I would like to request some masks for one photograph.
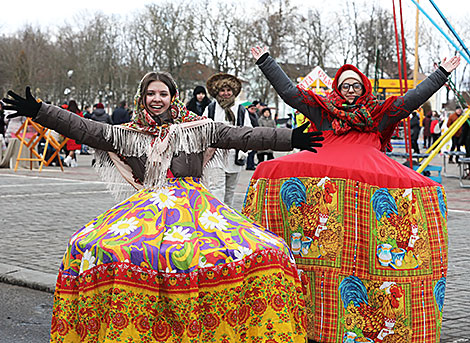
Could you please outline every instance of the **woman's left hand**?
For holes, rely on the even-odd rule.
[[[449,73],[450,73],[456,69],[460,63],[460,56],[454,56],[448,60],[446,59],[448,58],[444,58],[441,64],[442,67]]]

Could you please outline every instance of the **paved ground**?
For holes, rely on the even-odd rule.
[[[67,168],[63,173],[59,168],[49,167],[40,173],[35,171],[0,169],[0,224],[2,235],[0,239],[0,281],[8,282],[46,291],[53,291],[57,272],[67,242],[72,233],[95,216],[110,208],[115,202],[90,165],[91,156],[79,156],[79,168]],[[449,266],[441,343],[470,342],[470,329],[468,318],[470,311],[470,299],[468,266],[470,262],[470,254],[467,243],[470,218],[470,189],[460,188],[458,180],[454,178],[443,178],[443,184],[446,189],[449,212]],[[242,173],[237,190],[235,202],[237,209],[241,209],[247,184],[252,174],[247,171]],[[448,173],[457,173],[456,165],[448,165]],[[437,156],[433,164],[441,164],[442,158]]]

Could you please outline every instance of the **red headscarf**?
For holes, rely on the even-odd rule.
[[[370,80],[354,66],[350,64],[344,64],[337,72],[332,86],[334,90],[325,97],[316,94],[310,89],[306,91],[299,87],[304,97],[303,102],[313,107],[321,106],[323,117],[327,117],[332,124],[333,130],[338,135],[346,133],[352,129],[365,132],[376,131],[378,125],[382,119],[384,114],[390,109],[397,97],[393,96],[384,101],[378,100],[372,93],[372,88]],[[338,81],[341,74],[347,70],[351,70],[357,73],[361,78],[364,89],[363,95],[359,97],[355,103],[350,105],[342,95],[338,87]],[[382,150],[388,144],[396,126],[396,124],[386,128],[381,134],[381,138]]]

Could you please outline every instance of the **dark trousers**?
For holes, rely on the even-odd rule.
[[[424,148],[429,148],[432,144],[432,137],[431,135],[429,136],[424,136]]]
[[[450,151],[461,151],[460,148],[459,141],[460,137],[452,136],[452,145]],[[449,159],[449,161],[452,161],[452,156],[450,156]],[[456,163],[458,160],[458,155],[456,158]]]
[[[258,153],[257,155],[259,163],[263,162],[264,161],[264,157],[266,154],[266,159],[269,160],[275,159],[274,158],[273,153],[271,152],[261,152],[263,153]]]
[[[255,156],[257,152],[255,151],[251,151],[248,153],[246,169],[250,170],[255,169],[255,167],[254,156]]]
[[[418,144],[417,139],[412,139],[411,141],[411,145],[414,152],[415,153],[419,154],[420,153]]]

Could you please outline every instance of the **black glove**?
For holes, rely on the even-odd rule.
[[[8,110],[12,110],[16,112],[7,116],[7,120],[8,119],[16,117],[23,116],[29,117],[34,119],[37,115],[41,106],[41,103],[38,103],[31,93],[29,85],[26,89],[26,98],[23,98],[17,94],[10,90],[6,93],[13,99],[8,98],[4,98],[3,102],[10,105],[5,105],[4,109]]]
[[[323,132],[319,131],[311,132],[304,133],[303,131],[309,126],[309,122],[307,122],[301,126],[294,129],[292,133],[292,148],[297,148],[303,150],[308,150],[314,152],[318,152],[313,147],[322,147],[322,143],[316,143],[324,140]]]

